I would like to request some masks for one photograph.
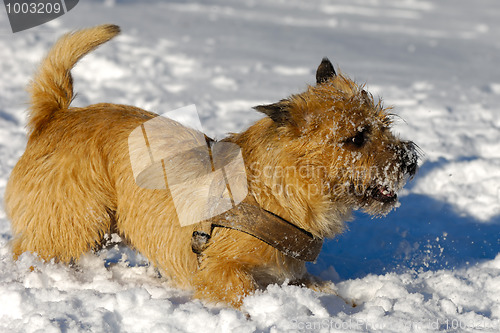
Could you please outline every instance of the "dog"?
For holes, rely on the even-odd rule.
[[[272,104],[254,107],[265,116],[242,133],[230,134],[223,141],[240,147],[245,167],[247,196],[234,208],[200,223],[181,226],[170,190],[139,186],[133,172],[129,140],[130,134],[145,123],[157,118],[156,114],[131,106],[104,103],[81,107],[70,106],[74,96],[71,69],[83,56],[119,34],[120,28],[114,25],[103,25],[67,34],[56,43],[42,62],[29,88],[31,99],[27,124],[28,140],[26,150],[11,173],[6,190],[5,207],[12,226],[13,238],[11,243],[14,259],[26,252],[36,253],[42,260],[74,264],[86,252],[99,249],[106,234],[116,232],[132,247],[141,253],[176,287],[191,290],[196,298],[241,308],[245,296],[274,283],[289,282],[322,291],[335,293],[335,286],[307,274],[305,261],[315,261],[323,240],[341,234],[354,209],[359,209],[376,216],[385,215],[398,204],[397,192],[417,171],[418,153],[414,142],[401,140],[391,132],[392,117],[383,104],[346,76],[336,72],[328,58],[323,59],[316,72],[316,83],[304,91]],[[184,203],[195,210],[196,200]],[[208,146],[215,143],[207,138]]]

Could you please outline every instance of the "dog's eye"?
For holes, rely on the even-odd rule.
[[[365,144],[366,140],[366,130],[361,130],[363,131],[360,131],[354,136],[347,139],[346,142],[347,143],[351,144],[359,148],[363,146]]]
[[[355,136],[351,138],[351,142],[358,147],[361,147],[365,142],[365,136],[364,132],[358,132]]]

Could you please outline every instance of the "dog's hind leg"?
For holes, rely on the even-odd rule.
[[[49,171],[39,165],[28,173],[20,172],[18,168],[14,170],[11,179],[11,184],[15,184],[16,188],[9,187],[6,194],[7,212],[11,220],[14,237],[12,244],[15,258],[24,252],[35,252],[44,260],[54,259],[67,263],[76,260],[84,253],[98,246],[105,232],[109,232],[112,220],[108,212],[111,199],[102,192],[96,191],[94,187],[84,183],[82,172],[77,175],[62,167]],[[25,154],[19,163],[25,163]],[[93,187],[93,191],[87,190]]]

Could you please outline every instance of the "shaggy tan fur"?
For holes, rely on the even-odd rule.
[[[158,115],[130,106],[111,104],[98,104],[80,108],[70,106],[73,96],[71,69],[80,58],[119,33],[119,27],[112,25],[103,25],[66,35],[57,42],[42,63],[30,87],[31,101],[28,125],[29,137],[26,150],[11,173],[6,192],[6,210],[12,222],[14,257],[26,252],[36,253],[43,259],[68,263],[75,262],[87,251],[98,248],[105,234],[115,230],[145,256],[176,286],[194,291],[195,297],[240,307],[245,296],[271,283],[280,283],[286,280],[320,290],[328,289],[329,284],[316,281],[307,274],[304,262],[287,256],[263,242],[245,233],[216,227],[199,263],[189,244],[196,225],[181,227],[176,216],[174,204],[168,190],[153,190],[137,186],[132,171],[128,143],[128,136],[135,128]],[[351,210],[360,208],[374,215],[386,214],[397,202],[395,193],[415,171],[417,160],[413,143],[400,140],[390,132],[390,118],[386,110],[360,87],[343,75],[337,75],[329,62],[324,60],[318,71],[317,84],[304,92],[274,104],[258,106],[257,110],[268,115],[240,134],[232,134],[225,140],[241,146],[245,162],[249,190],[261,207],[274,213],[320,238],[332,237],[344,230],[344,221],[350,218]]]

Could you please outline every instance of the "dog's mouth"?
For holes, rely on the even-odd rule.
[[[371,190],[370,195],[374,200],[384,203],[391,203],[397,201],[397,193],[394,191],[389,189],[387,186],[383,185],[378,185]]]

